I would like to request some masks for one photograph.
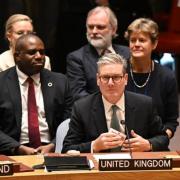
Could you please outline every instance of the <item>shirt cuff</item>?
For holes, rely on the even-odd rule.
[[[92,141],[91,144],[91,153],[94,153],[93,149],[94,141]]]

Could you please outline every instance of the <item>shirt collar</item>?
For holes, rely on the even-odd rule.
[[[115,53],[115,51],[112,46],[112,43],[110,46],[105,49],[107,49],[111,51],[113,53]],[[99,55],[101,55],[104,49],[96,49]]]
[[[124,92],[121,97],[117,103],[114,105],[118,106],[120,110],[121,109],[124,113],[125,109],[125,101]],[[104,104],[105,112],[109,112],[111,109],[112,105],[113,105],[115,104],[112,104],[109,102],[102,96],[103,104]]]
[[[28,76],[19,69],[17,65],[16,67],[16,70],[20,84],[23,85],[24,85],[26,81],[29,76]],[[40,83],[40,73],[36,73],[38,74],[33,74],[35,75],[30,76],[33,80],[36,85],[39,85]]]

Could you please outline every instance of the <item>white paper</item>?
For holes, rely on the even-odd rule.
[[[130,153],[110,153],[108,154],[95,154],[93,155],[96,160],[99,161],[99,159],[131,159],[131,157]]]
[[[89,164],[91,170],[92,169],[95,167],[93,161],[91,160],[89,160]]]

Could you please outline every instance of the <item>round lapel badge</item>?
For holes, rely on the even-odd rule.
[[[50,81],[48,84],[48,87],[52,87],[52,83]]]

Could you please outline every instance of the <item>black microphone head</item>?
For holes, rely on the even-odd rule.
[[[121,120],[120,123],[123,125],[125,125],[125,120]]]

